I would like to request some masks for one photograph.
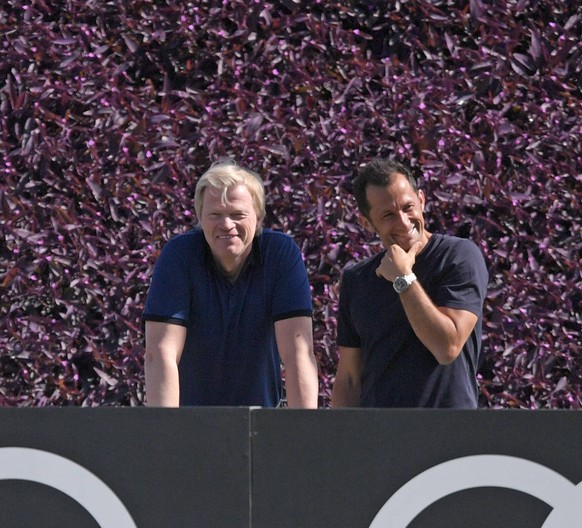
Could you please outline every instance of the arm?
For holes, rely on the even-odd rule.
[[[400,299],[408,319],[417,337],[432,354],[440,364],[449,364],[457,358],[475,326],[478,317],[470,311],[436,306],[417,279],[404,293],[400,294]],[[393,245],[388,248],[376,272],[380,276],[392,282],[397,276],[411,273],[416,257],[422,246],[416,242],[407,253],[399,245]]]
[[[449,364],[457,358],[470,335],[478,319],[476,315],[469,311],[435,306],[417,280],[404,293],[400,295],[401,301],[408,319],[415,333],[419,339],[433,355],[440,364]]]
[[[286,380],[285,384],[289,408],[317,408],[319,385],[316,361],[313,352],[312,321],[310,317],[300,316],[276,321],[274,325],[277,345],[282,360],[285,366]]]
[[[186,328],[180,325],[151,321],[146,321],[145,326],[146,353],[145,360],[145,382],[147,405],[161,407],[179,407],[179,386],[178,365],[186,338]]]
[[[359,348],[340,347],[339,348],[339,362],[332,393],[332,407],[359,407],[361,387],[360,379],[363,365],[362,355]]]

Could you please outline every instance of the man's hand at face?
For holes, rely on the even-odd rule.
[[[397,244],[393,244],[388,247],[385,254],[376,270],[376,275],[382,277],[391,282],[398,276],[406,275],[412,273],[412,269],[415,263],[416,257],[423,247],[423,241],[416,241],[407,252]]]

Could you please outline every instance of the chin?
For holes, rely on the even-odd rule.
[[[412,240],[399,241],[395,241],[392,243],[394,243],[400,247],[403,251],[408,252],[411,248],[413,244],[420,240],[420,238],[416,238]]]

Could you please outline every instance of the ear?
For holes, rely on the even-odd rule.
[[[419,190],[418,193],[419,201],[420,199],[421,211],[425,212],[424,211],[426,200],[426,198],[424,192],[421,190]]]
[[[368,218],[361,214],[359,214],[359,221],[362,226],[367,230],[372,233],[376,233],[376,231],[374,227]]]

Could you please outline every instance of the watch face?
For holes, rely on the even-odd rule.
[[[408,283],[404,277],[397,277],[395,280],[393,285],[395,290],[399,293],[401,293],[407,289],[408,285]]]

